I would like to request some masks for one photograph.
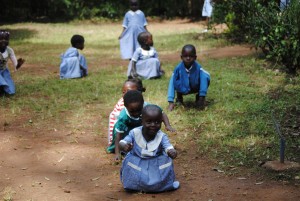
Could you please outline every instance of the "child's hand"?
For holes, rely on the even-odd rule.
[[[117,154],[115,154],[115,160],[116,162],[121,160],[121,154],[119,153]]]
[[[169,102],[168,110],[171,111],[174,109],[175,105],[173,102]]]
[[[136,71],[132,70],[130,74],[132,77],[133,78],[138,78],[138,73],[137,75]]]
[[[177,156],[177,151],[174,149],[170,149],[167,153],[170,158],[175,159]]]
[[[17,70],[22,66],[25,61],[23,58],[20,58],[16,61],[18,62],[16,68]]]
[[[126,152],[128,152],[132,150],[133,146],[133,144],[131,143],[126,143],[125,145],[124,143],[123,150]]]
[[[171,125],[167,126],[166,125],[166,130],[171,132],[175,132],[177,131],[173,128],[172,127]]]

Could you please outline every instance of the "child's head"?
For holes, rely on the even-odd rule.
[[[125,93],[130,90],[137,90],[141,92],[145,92],[146,89],[144,88],[141,80],[137,78],[132,78],[134,79],[130,79],[126,80],[123,86],[122,91],[123,95],[123,97]]]
[[[190,67],[192,66],[197,57],[196,53],[196,49],[193,45],[189,44],[187,45],[186,45],[182,48],[181,57],[181,58],[184,63],[185,67],[189,68]]]
[[[82,50],[84,49],[84,43],[85,41],[83,36],[79,35],[73,35],[71,39],[71,43],[72,47]]]
[[[148,105],[144,107],[142,111],[142,123],[144,132],[143,133],[147,135],[149,135],[149,137],[153,137],[154,138],[159,130],[160,130],[162,122],[162,112],[161,108],[156,105]]]
[[[9,39],[10,33],[8,31],[0,30],[0,51],[3,52],[4,52],[9,43]]]
[[[148,47],[153,46],[153,42],[152,35],[150,32],[141,32],[138,36],[138,41],[140,45],[143,49],[143,47]]]
[[[130,116],[136,118],[140,117],[142,112],[144,101],[142,94],[142,93],[136,90],[131,90],[126,93],[125,94],[123,98],[124,100],[124,105],[126,108]]]
[[[138,10],[139,6],[139,4],[138,0],[129,0],[130,8],[133,12],[134,11]]]

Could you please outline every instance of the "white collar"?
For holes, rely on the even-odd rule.
[[[140,117],[139,117],[135,118],[137,117],[132,117],[129,113],[126,107],[125,108],[124,107],[125,111],[129,118],[133,119],[134,120],[140,120],[142,118]]]
[[[132,15],[136,14],[140,14],[141,12],[141,10],[138,10],[134,11],[131,10],[128,12]]]
[[[154,139],[148,142],[145,139],[142,134],[142,127],[138,127],[140,128],[136,128],[132,131],[134,132],[135,140],[139,147],[140,147],[145,150],[147,149],[148,152],[152,152],[156,150],[160,144],[162,140],[164,133],[160,130],[159,130]]]

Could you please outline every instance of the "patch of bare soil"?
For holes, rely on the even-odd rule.
[[[208,161],[205,157],[197,155],[194,150],[197,150],[196,145],[191,141],[178,145],[179,157],[174,162],[177,178],[181,185],[180,190],[155,194],[129,193],[123,190],[119,177],[120,164],[116,166],[113,161],[113,155],[106,154],[104,150],[107,143],[107,122],[108,114],[111,108],[106,108],[96,112],[107,114],[104,118],[92,111],[89,117],[82,119],[79,125],[68,124],[67,116],[59,122],[53,121],[45,122],[42,126],[38,126],[33,122],[28,122],[29,118],[25,115],[6,120],[4,114],[5,110],[1,108],[0,124],[0,188],[1,198],[13,197],[11,200],[66,201],[70,200],[74,201],[95,200],[107,201],[120,200],[162,200],[166,201],[181,200],[242,200],[289,201],[300,200],[300,193],[299,186],[287,185],[281,182],[271,181],[254,174],[247,174],[239,173],[229,176],[217,168],[218,165]],[[242,55],[251,53],[248,48],[237,46],[220,49],[208,50],[202,53],[204,58],[216,58]],[[165,55],[162,60],[178,61],[178,55]],[[105,66],[116,65],[107,60]],[[171,140],[176,140],[176,135],[170,134]],[[31,67],[23,70],[35,72]],[[37,72],[43,74],[48,73],[41,70]],[[120,61],[119,66],[125,62]]]

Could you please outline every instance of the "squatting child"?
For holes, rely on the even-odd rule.
[[[71,43],[72,47],[68,48],[66,52],[65,53],[61,55],[60,74],[60,79],[80,78],[88,75],[88,68],[87,63],[85,57],[81,54],[79,53],[78,49],[83,51],[84,47],[84,43],[85,41],[83,36],[79,35],[73,35],[71,39]]]
[[[158,78],[165,73],[161,69],[161,64],[158,57],[158,53],[157,52],[153,46],[153,42],[152,35],[148,32],[143,32],[138,35],[138,41],[140,45],[135,51],[131,60],[129,64],[128,69],[127,76],[135,78],[136,77],[140,77],[144,79],[151,79]]]
[[[179,104],[183,104],[183,95],[191,94],[196,92],[196,106],[203,110],[205,103],[205,99],[210,82],[210,74],[202,68],[200,64],[196,60],[197,56],[196,53],[196,49],[193,45],[189,44],[182,48],[181,56],[182,62],[178,64],[173,73],[169,82],[168,93],[168,101],[169,103],[168,110],[171,111],[173,110],[175,106],[174,102],[175,92],[176,90],[177,96],[176,102]]]
[[[0,30],[0,95],[5,94],[11,95],[15,94],[15,85],[10,74],[10,72],[8,68],[8,60],[9,58],[12,62],[15,68],[15,70],[18,70],[22,65],[25,61],[24,59],[20,58],[17,60],[15,55],[13,49],[8,46],[9,44],[9,40],[10,34],[9,32],[4,30]]]
[[[123,29],[121,35],[119,36],[121,57],[123,59],[131,59],[134,52],[139,45],[137,40],[138,34],[142,32],[147,31],[147,21],[144,14],[140,9],[139,11],[139,4],[138,0],[129,0],[130,7],[130,11],[127,12],[123,20],[123,25],[122,23]]]
[[[163,117],[161,108],[155,105],[146,105],[142,111],[142,126],[133,129],[129,133],[119,144],[121,150],[128,153],[123,161],[120,175],[123,186],[126,190],[132,190],[146,192],[159,192],[178,189],[179,187],[179,182],[175,180],[175,176],[172,159],[177,158],[177,153],[176,151],[170,142],[167,135],[160,130]]]
[[[141,116],[142,110],[144,106],[148,105],[148,103],[144,102],[143,98],[142,93],[136,90],[131,90],[124,94],[124,104],[125,108],[122,110],[116,123],[113,130],[113,139],[111,145],[107,148],[107,152],[110,153],[115,153],[115,160],[119,160],[120,158],[119,141],[128,135],[129,131],[134,128],[141,126],[142,120]],[[163,121],[167,130],[173,132],[175,131],[171,126],[168,119],[167,115],[163,112]]]
[[[125,81],[123,85],[122,92],[123,93],[122,98],[121,97],[115,106],[114,109],[110,114],[109,116],[109,120],[108,139],[108,144],[110,145],[112,141],[113,137],[113,128],[120,114],[121,110],[123,110],[125,106],[124,105],[124,101],[123,97],[126,92],[130,90],[137,90],[141,92],[145,92],[146,89],[144,88],[141,80],[139,79],[129,79]]]

